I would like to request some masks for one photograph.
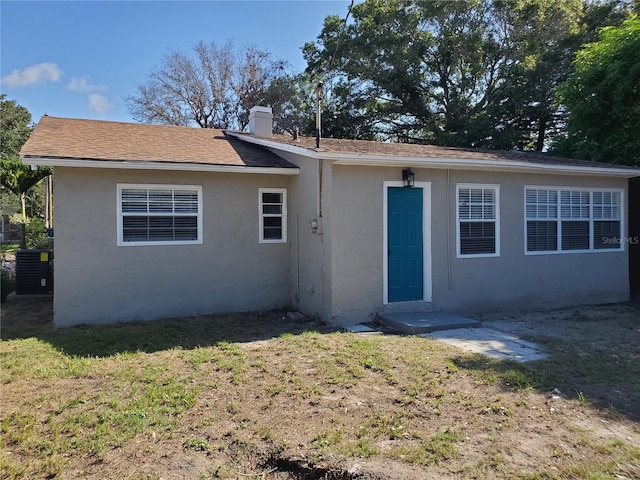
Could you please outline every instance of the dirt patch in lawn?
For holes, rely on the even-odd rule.
[[[497,313],[489,313],[477,316],[484,326],[516,334],[522,338],[537,341],[554,353],[554,357],[546,364],[554,366],[547,371],[547,381],[573,396],[583,396],[605,408],[613,407],[635,421],[640,421],[640,382],[638,376],[640,372],[640,303],[633,305],[605,305],[586,308],[572,308],[552,311]]]
[[[640,478],[640,430],[637,407],[640,403],[640,309],[630,304],[532,313],[484,314],[485,326],[510,331],[544,344],[551,358],[526,364],[501,362],[423,338],[391,335],[370,336],[340,332],[312,321],[292,321],[282,312],[207,316],[128,325],[52,329],[50,298],[14,298],[2,306],[0,464],[2,478],[257,479],[489,479]]]

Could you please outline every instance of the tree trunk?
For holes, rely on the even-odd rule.
[[[26,194],[24,193],[20,193],[21,207],[21,215],[23,224],[26,224],[27,219],[26,216]]]
[[[53,228],[52,193],[52,185],[51,176],[48,176],[43,179],[45,186],[45,228]]]
[[[544,144],[546,132],[546,127],[547,121],[546,117],[541,117],[540,120],[536,145],[536,151],[542,151],[544,147]]]

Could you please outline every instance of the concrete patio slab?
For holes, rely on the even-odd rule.
[[[402,333],[411,334],[420,334],[443,330],[476,327],[480,327],[481,323],[476,320],[460,316],[442,312],[394,312],[392,313],[382,313],[378,316],[380,323],[386,327]]]
[[[356,333],[377,334],[381,334],[381,332],[370,327],[366,325],[359,324],[356,324],[352,325],[347,325],[342,327],[344,330],[349,332]]]
[[[482,354],[503,360],[511,360],[519,362],[525,362],[545,359],[549,357],[539,345],[523,340],[512,334],[488,328],[464,328],[466,329],[446,330],[420,335],[422,337],[435,339],[468,351]]]

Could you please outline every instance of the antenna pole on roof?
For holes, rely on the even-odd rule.
[[[321,130],[321,101],[324,96],[324,84],[321,80],[316,87],[316,148],[320,148]]]

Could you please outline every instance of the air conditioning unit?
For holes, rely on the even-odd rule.
[[[44,294],[53,293],[53,251],[47,250],[20,250],[16,251],[15,290],[16,295],[23,295]]]

